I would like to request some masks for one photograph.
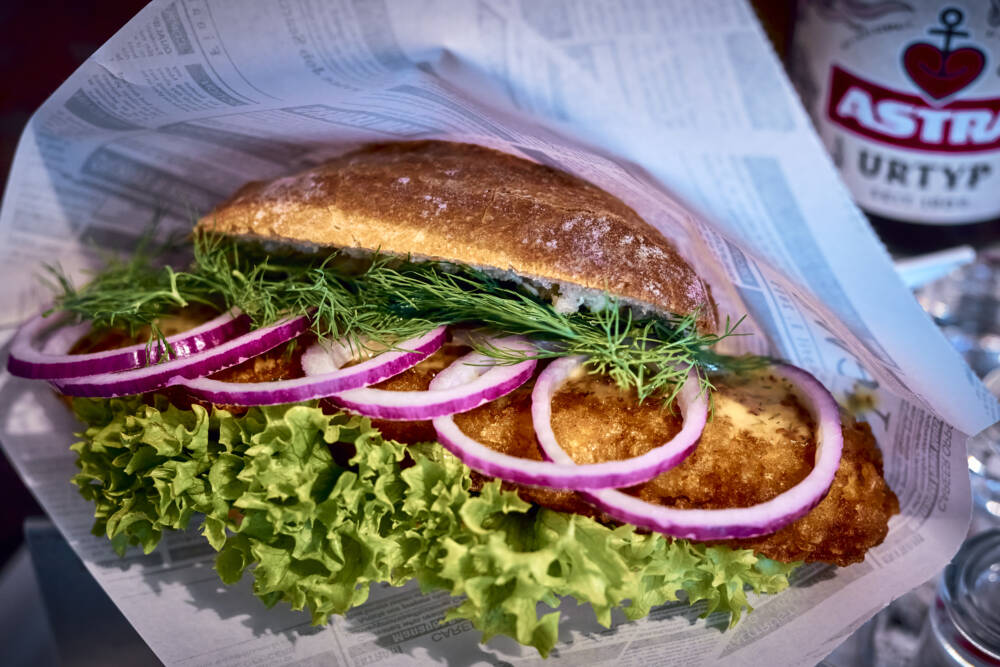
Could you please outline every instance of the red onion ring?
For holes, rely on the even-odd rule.
[[[529,380],[537,363],[534,359],[507,365],[497,365],[493,359],[477,353],[471,353],[455,361],[449,368],[459,367],[463,369],[461,382],[447,386],[435,385],[436,377],[427,391],[392,391],[367,387],[344,392],[331,396],[330,400],[340,407],[372,418],[410,421],[427,420],[473,409],[509,393]],[[494,345],[531,352],[535,348],[525,340],[513,337],[491,341]]]
[[[397,347],[360,364],[339,370],[347,359],[342,356],[335,360],[331,360],[331,354],[319,344],[310,347],[303,356],[303,367],[307,377],[281,381],[253,383],[232,383],[201,377],[191,379],[179,378],[171,384],[182,385],[192,394],[215,403],[245,406],[269,405],[300,402],[329,396],[339,392],[376,383],[402,372],[418,363],[441,347],[446,339],[446,326],[440,326],[418,337],[399,343]]]
[[[824,498],[832,483],[840,462],[843,445],[843,436],[838,407],[833,397],[817,379],[803,369],[779,363],[771,371],[789,382],[807,399],[807,407],[818,425],[816,454],[814,468],[801,482],[769,501],[748,507],[707,510],[671,508],[653,504],[613,489],[589,491],[582,493],[591,503],[615,519],[675,537],[704,541],[755,537],[772,533],[804,516]],[[561,448],[552,458],[564,461],[570,458]]]
[[[679,463],[696,445],[707,418],[707,399],[698,389],[697,378],[688,377],[680,399],[686,422],[680,433],[662,447],[634,459],[588,464],[577,464],[566,455],[560,461],[535,461],[501,453],[463,434],[449,415],[432,421],[440,443],[471,468],[485,474],[512,482],[561,489],[600,489],[636,483],[650,479],[666,468]],[[542,420],[547,433],[538,435],[555,441],[549,418],[551,397],[559,386],[583,361],[583,357],[570,357],[554,361],[539,377],[533,391],[532,419]],[[431,386],[450,386],[462,383],[466,378],[452,365],[432,380]],[[566,453],[556,444],[557,451]],[[536,405],[541,407],[536,414]],[[536,421],[536,435],[539,429]]]
[[[53,319],[38,315],[27,322],[20,328],[13,339],[7,368],[12,375],[34,379],[48,379],[71,378],[133,369],[157,363],[166,356],[166,350],[157,342],[152,345],[138,344],[118,349],[86,354],[66,354],[72,345],[92,329],[89,323],[59,327],[43,340],[38,339],[53,323]],[[172,352],[171,359],[186,357],[216,346],[248,330],[251,319],[234,309],[192,329],[166,338]]]
[[[557,455],[563,451],[557,441],[551,425],[551,402],[554,395],[565,381],[584,364],[585,357],[564,357],[553,362],[539,375],[533,388],[531,413],[535,433],[540,447],[550,460],[575,465],[579,471],[579,481],[571,488],[620,488],[647,481],[679,464],[695,449],[707,421],[708,403],[706,392],[701,390],[699,378],[694,370],[690,370],[677,398],[683,419],[682,429],[672,439],[642,455],[628,459],[589,464],[576,464],[568,456],[563,460]],[[600,480],[600,486],[593,485],[585,480]]]
[[[216,346],[189,356],[142,368],[115,373],[104,373],[78,378],[53,380],[52,384],[65,395],[110,398],[127,395],[139,394],[159,389],[187,378],[200,377],[231,367],[295,338],[309,327],[308,317],[301,316],[244,334]]]

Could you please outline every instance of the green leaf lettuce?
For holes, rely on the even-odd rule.
[[[748,605],[746,590],[772,594],[786,587],[793,567],[740,550],[672,540],[627,526],[609,527],[589,518],[533,506],[493,482],[472,493],[469,468],[434,443],[409,447],[383,438],[367,419],[342,413],[329,415],[309,404],[253,408],[240,417],[221,410],[179,409],[158,396],[153,406],[135,398],[73,401],[76,414],[88,426],[74,448],[80,469],[73,481],[95,506],[95,534],[108,536],[118,553],[135,544],[148,553],[156,547],[164,529],[184,529],[197,517],[203,535],[217,551],[216,568],[223,582],[235,583],[248,571],[254,578],[254,591],[268,606],[281,601],[310,612],[317,625],[366,601],[371,583],[385,582],[398,586],[416,578],[423,591],[445,590],[457,600],[445,619],[467,619],[488,638],[503,633],[547,655],[557,641],[559,611],[538,614],[539,601],[554,609],[565,596],[591,605],[600,623],[610,625],[612,610],[619,607],[630,620],[645,617],[653,606],[676,600],[681,590],[689,603],[707,599],[706,613],[728,611],[734,624]]]

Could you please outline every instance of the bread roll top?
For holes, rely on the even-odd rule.
[[[540,285],[558,287],[563,296],[556,305],[568,311],[607,292],[630,305],[673,314],[698,313],[698,328],[703,332],[717,331],[718,314],[709,289],[674,246],[619,199],[583,180],[562,171],[476,145],[432,141],[370,145],[300,173],[273,181],[248,183],[198,223],[199,229],[261,241],[407,256],[417,260],[435,260],[458,263],[493,272],[510,272]]]

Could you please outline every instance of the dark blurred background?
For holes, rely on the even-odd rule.
[[[0,188],[5,188],[10,165],[20,134],[34,111],[78,66],[145,5],[140,0],[76,0],[61,2],[49,0],[0,0]],[[21,482],[6,457],[0,453],[0,569],[23,542],[23,521],[28,516],[41,515],[42,511]]]

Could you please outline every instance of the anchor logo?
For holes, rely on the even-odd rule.
[[[928,29],[929,33],[943,36],[943,49],[928,42],[917,42],[910,45],[903,53],[903,66],[910,79],[925,93],[935,101],[940,101],[953,95],[973,83],[985,69],[986,55],[982,50],[972,46],[968,46],[952,49],[952,41],[956,38],[969,37],[969,32],[958,29],[964,20],[964,13],[956,7],[949,7],[940,12],[939,19],[942,27]]]

